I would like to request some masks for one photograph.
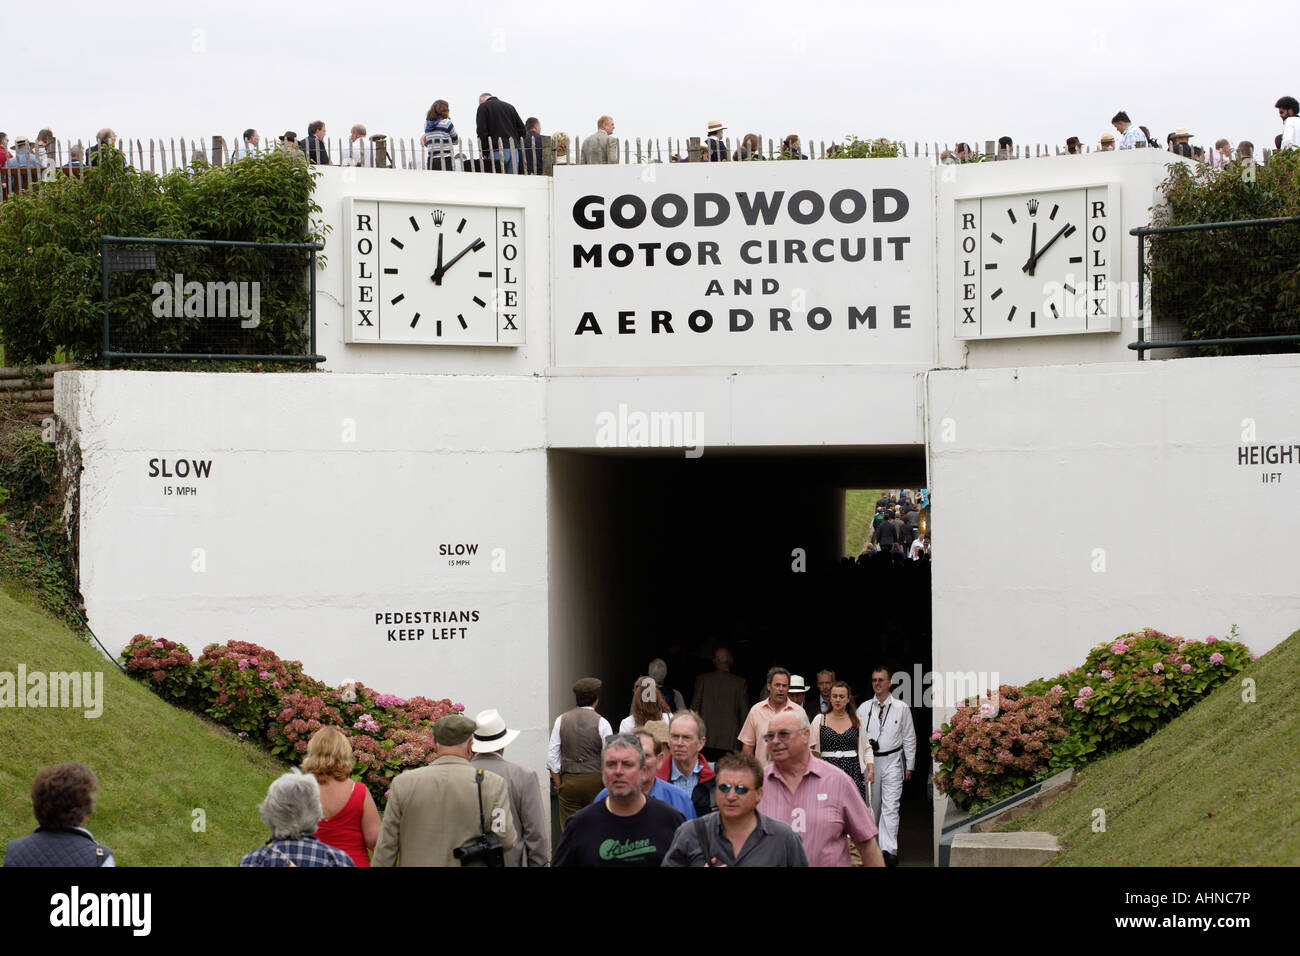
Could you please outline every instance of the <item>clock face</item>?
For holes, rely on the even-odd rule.
[[[1060,189],[960,200],[956,204],[957,226],[956,334],[958,338],[1003,338],[1120,330],[1118,311],[1112,286],[1116,281],[1119,259],[1118,186]]]
[[[399,344],[460,345],[524,345],[522,208],[352,199],[346,209],[350,258],[347,341]]]

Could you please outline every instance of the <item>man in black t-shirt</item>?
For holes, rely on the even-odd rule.
[[[659,867],[666,855],[677,829],[685,820],[683,814],[667,804],[645,795],[640,788],[641,777],[647,758],[637,737],[631,734],[619,734],[609,738],[602,751],[601,760],[603,782],[609,792],[607,797],[579,811],[569,818],[551,862],[552,866],[618,866]]]

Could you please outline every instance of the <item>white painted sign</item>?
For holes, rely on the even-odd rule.
[[[930,363],[935,331],[933,280],[933,220],[929,166],[922,161],[881,159],[822,162],[764,162],[556,168],[554,181],[555,353],[557,366],[604,367]]]

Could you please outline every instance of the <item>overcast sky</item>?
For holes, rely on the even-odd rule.
[[[537,0],[472,3],[244,0],[215,2],[58,0],[35,22],[8,36],[7,92],[0,102],[0,128],[13,138],[49,126],[59,138],[91,139],[101,125],[129,138],[235,136],[249,125],[270,137],[323,118],[332,140],[357,121],[391,136],[419,136],[431,101],[445,97],[461,130],[472,131],[478,93],[488,89],[553,131],[587,134],[601,113],[613,114],[620,137],[703,136],[708,120],[721,119],[735,138],[751,130],[776,139],[793,132],[813,141],[858,136],[948,142],[1012,136],[1017,142],[1059,144],[1072,134],[1094,144],[1119,108],[1160,138],[1179,125],[1191,128],[1197,144],[1210,145],[1220,136],[1270,145],[1282,125],[1272,105],[1281,94],[1300,95],[1295,4],[1282,2],[1178,3],[1048,0],[845,2],[839,0],[602,2]]]

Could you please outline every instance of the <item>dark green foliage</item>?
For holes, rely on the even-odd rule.
[[[80,623],[79,600],[74,582],[72,549],[61,527],[62,505],[59,493],[54,447],[43,440],[41,430],[12,418],[0,407],[0,510],[0,577],[13,581],[35,595],[44,606],[74,626]]]
[[[1184,339],[1300,334],[1300,223],[1269,227],[1247,227],[1147,236],[1152,315],[1157,322],[1181,323]],[[1274,153],[1264,166],[1233,163],[1217,171],[1208,166],[1171,165],[1169,178],[1162,185],[1167,202],[1155,212],[1154,226],[1250,220],[1300,215],[1300,150]],[[1200,347],[1200,354],[1218,355],[1297,351],[1300,342]]]
[[[0,210],[0,333],[8,361],[17,364],[43,362],[63,347],[72,361],[88,361],[99,355],[103,337],[99,238],[104,235],[272,242],[310,242],[322,239],[310,218],[321,210],[312,200],[313,172],[299,154],[277,150],[218,169],[198,164],[160,176],[132,169],[115,150],[79,178],[62,178],[10,198]],[[265,256],[249,250],[159,246],[157,272],[114,273],[110,280],[110,303],[115,335],[122,343],[147,345],[147,351],[188,351],[198,333],[212,346],[213,325],[198,329],[201,320],[153,316],[152,282],[182,272],[188,281],[260,282],[260,323],[241,339],[243,353],[300,354],[307,340],[303,322],[308,306],[306,280],[307,254],[285,251]],[[232,321],[227,332],[239,333],[238,322]]]

